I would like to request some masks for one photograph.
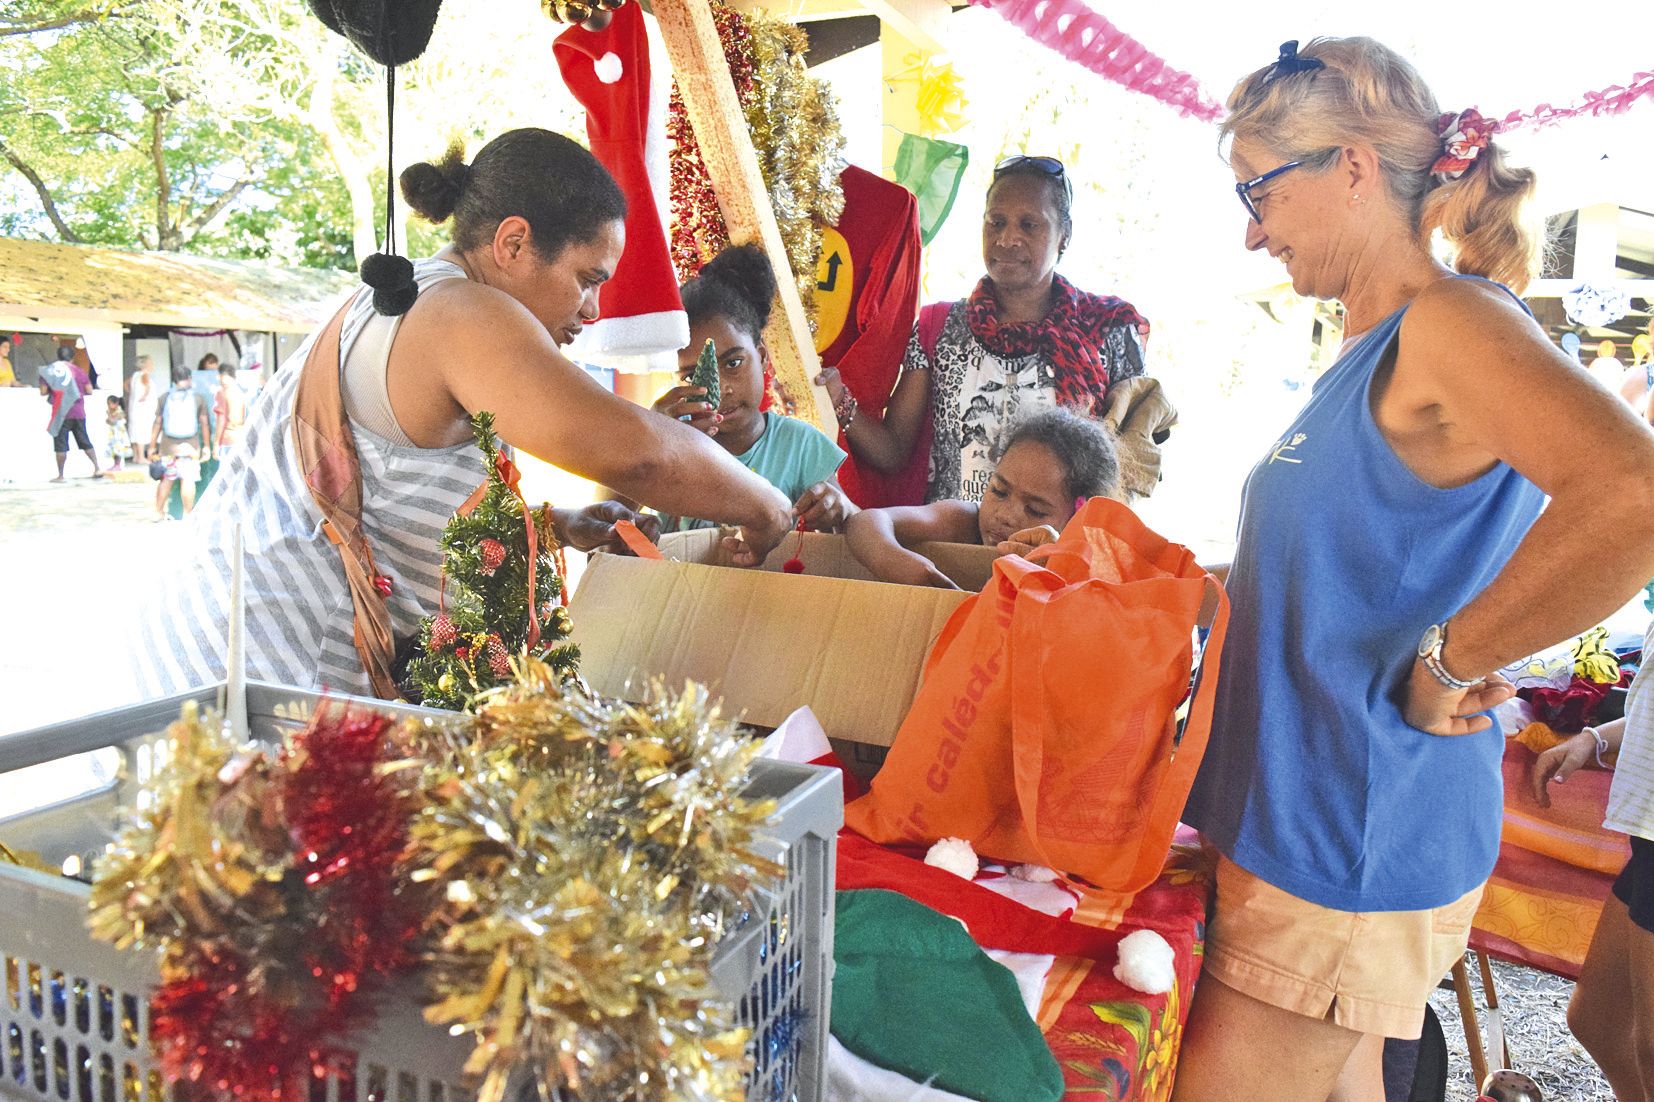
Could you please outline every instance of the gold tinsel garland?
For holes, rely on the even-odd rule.
[[[727,917],[749,905],[754,887],[771,885],[784,872],[753,847],[776,805],[743,796],[759,747],[692,685],[677,695],[656,689],[641,706],[594,698],[535,659],[517,660],[517,678],[486,695],[474,719],[407,724],[386,737],[407,756],[380,764],[378,774],[409,795],[403,855],[359,890],[417,904],[424,934],[412,941],[428,992],[425,1016],[476,1041],[466,1072],[480,1077],[482,1102],[500,1102],[514,1074],[530,1076],[544,1098],[596,1100],[742,1099],[748,1032],[736,1025],[734,1005],[714,990],[709,971]],[[174,755],[155,780],[147,810],[134,810],[118,842],[99,863],[92,898],[92,930],[118,947],[157,948],[167,961],[211,959],[213,946],[229,947],[277,985],[266,1002],[280,1011],[280,970],[313,935],[317,909],[293,897],[291,845],[295,824],[318,807],[295,804],[290,774],[305,755],[235,747],[190,705],[170,733]],[[348,834],[356,814],[344,800],[338,833]],[[372,1011],[351,1005],[338,1013],[360,1023]],[[316,798],[337,802],[341,795],[324,787]]]
[[[732,1008],[712,990],[709,969],[724,915],[757,883],[779,877],[781,870],[750,850],[757,831],[775,807],[740,796],[757,750],[693,685],[676,698],[657,691],[645,706],[606,702],[562,686],[548,668],[530,661],[516,685],[496,691],[479,709],[474,736],[435,753],[425,771],[428,806],[414,824],[419,880],[445,880],[450,909],[440,920],[427,978],[440,999],[426,1009],[427,1019],[472,1033],[478,1043],[466,1072],[484,1076],[483,1100],[501,1098],[513,1067],[525,1066],[539,1082],[588,1099],[736,1099],[743,1098],[747,1031],[736,1026]]]
[[[846,164],[843,155],[845,143],[832,94],[826,83],[809,75],[804,60],[809,42],[801,28],[760,11],[740,13],[715,2],[712,6],[757,157],[798,290],[813,326],[816,275],[821,245],[821,224],[836,224],[845,207],[840,176]],[[674,86],[668,120],[668,136],[673,140],[671,186],[674,217],[673,254],[680,279],[688,279],[730,242],[678,90]]]

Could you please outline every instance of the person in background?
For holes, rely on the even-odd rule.
[[[1489,122],[1472,110],[1445,112],[1407,59],[1368,37],[1283,43],[1279,57],[1236,85],[1222,130],[1244,215],[1244,246],[1281,261],[1298,295],[1342,302],[1348,320],[1340,358],[1318,378],[1309,402],[1261,457],[1246,482],[1234,562],[1225,575],[1232,610],[1210,737],[1184,816],[1218,856],[1202,979],[1191,1006],[1173,1097],[1176,1102],[1364,1102],[1382,1098],[1383,1040],[1419,1037],[1429,995],[1464,951],[1484,886],[1500,851],[1503,737],[1486,713],[1515,692],[1495,670],[1599,623],[1654,576],[1654,434],[1613,394],[1587,381],[1537,324],[1518,296],[1536,267],[1538,249],[1521,215],[1535,176],[1507,163]],[[1454,249],[1451,269],[1431,251],[1438,229]],[[1616,471],[1615,493],[1602,494],[1602,470]]]
[[[0,387],[17,387],[25,385],[17,380],[12,360],[12,340],[8,337],[0,337]]]
[[[1632,343],[1633,362],[1624,370],[1618,391],[1622,398],[1640,415],[1646,416],[1648,412],[1648,397],[1654,386],[1654,356],[1649,355],[1651,344],[1648,334],[1637,334]]]
[[[1548,783],[1561,783],[1581,768],[1606,768],[1605,757],[1616,753],[1604,827],[1630,836],[1631,856],[1615,883],[1599,918],[1568,1009],[1568,1027],[1601,1068],[1617,1099],[1654,1099],[1654,697],[1654,672],[1645,660],[1630,686],[1623,717],[1597,728],[1588,727],[1538,756],[1529,778],[1536,801],[1549,807]],[[1654,654],[1654,625],[1645,634],[1643,655]]]
[[[1617,357],[1617,346],[1613,340],[1603,340],[1597,347],[1597,355],[1588,366],[1589,373],[1611,391],[1618,393],[1625,374],[1625,365]]]
[[[946,499],[926,505],[862,510],[850,518],[845,529],[852,554],[878,579],[893,583],[958,588],[931,563],[912,547],[926,541],[978,544],[995,547],[1003,554],[1023,554],[1058,537],[1061,529],[1090,498],[1117,494],[1119,467],[1112,436],[1102,425],[1059,407],[1025,417],[1013,430],[980,503]]]
[[[192,388],[205,404],[209,415],[209,428],[216,435],[216,424],[214,413],[216,398],[221,385],[219,373],[220,359],[216,354],[208,353],[199,358],[192,376]]]
[[[57,350],[55,362],[42,370],[39,385],[40,392],[51,401],[53,411],[49,429],[53,436],[57,475],[51,482],[60,483],[65,481],[65,467],[71,436],[92,465],[94,478],[104,477],[86,429],[85,398],[94,388],[86,372],[74,362],[75,348],[61,345]]]
[[[1013,156],[997,165],[987,194],[982,226],[982,250],[986,273],[966,300],[924,308],[904,356],[901,373],[883,415],[859,410],[835,369],[824,369],[818,379],[830,394],[847,442],[860,461],[893,476],[922,461],[923,441],[930,437],[926,502],[954,499],[980,501],[1013,425],[1022,414],[1062,406],[1106,423],[1118,436],[1123,490],[1127,497],[1150,494],[1160,478],[1160,446],[1177,415],[1156,381],[1143,376],[1148,322],[1125,300],[1079,290],[1056,271],[1073,235],[1073,185],[1064,163],[1052,156]]]
[[[108,446],[112,470],[122,470],[125,461],[131,454],[132,449],[129,434],[126,414],[119,397],[115,395],[108,395],[106,401],[106,421],[108,432]]]
[[[685,381],[659,397],[652,408],[706,433],[743,465],[780,490],[794,505],[795,515],[811,531],[838,531],[855,510],[834,477],[845,457],[835,442],[806,422],[761,408],[771,370],[770,353],[762,337],[777,289],[772,267],[756,245],[729,246],[679,289],[691,328],[691,342],[679,352],[680,375]],[[712,340],[719,365],[720,403],[715,410],[706,400],[706,390],[687,383],[707,340]],[[663,531],[709,527],[709,520],[664,517]]]
[[[126,406],[129,431],[133,436],[134,450],[134,460],[146,463],[152,456],[148,442],[148,435],[143,433],[143,429],[154,424],[159,397],[154,376],[154,363],[151,355],[144,354],[136,357],[135,372],[126,380]]]
[[[214,428],[213,455],[222,463],[228,453],[238,443],[242,428],[246,420],[247,398],[237,380],[237,368],[233,365],[225,363],[218,367],[220,385],[214,397],[213,421]]]
[[[187,515],[193,510],[201,474],[201,461],[210,454],[211,431],[206,403],[195,390],[190,369],[181,363],[172,370],[172,387],[159,402],[150,437],[150,449],[164,465],[164,473],[158,484],[156,496],[157,521],[168,519],[167,504],[173,482],[179,483],[183,511]]]

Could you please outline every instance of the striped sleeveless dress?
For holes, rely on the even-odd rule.
[[[245,639],[247,677],[307,689],[373,695],[353,641],[353,604],[338,553],[321,529],[321,516],[303,479],[292,435],[294,401],[301,370],[315,337],[313,333],[251,406],[240,442],[188,518],[193,556],[168,574],[139,619],[134,669],[138,699],[167,695],[225,679],[233,525],[243,524]],[[483,459],[474,442],[436,450],[393,444],[351,419],[363,480],[363,525],[380,571],[393,580],[388,605],[397,641],[410,637],[436,605],[441,562],[440,533],[457,508],[484,479]],[[375,315],[369,289],[356,291],[341,331],[341,366]],[[460,267],[440,259],[415,260],[415,276],[421,290],[442,279],[466,278]]]

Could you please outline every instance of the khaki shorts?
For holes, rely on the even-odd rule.
[[[1306,901],[1269,884],[1219,854],[1214,914],[1208,926],[1204,970],[1224,984],[1264,1003],[1361,1033],[1412,1040],[1420,1036],[1425,1004],[1438,983],[1464,955],[1482,887],[1445,906],[1431,910],[1356,913],[1333,910]]]

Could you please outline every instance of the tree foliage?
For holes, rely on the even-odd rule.
[[[75,242],[258,258],[289,264],[348,268],[377,247],[383,230],[386,174],[384,72],[315,20],[302,0],[0,0],[0,234]],[[427,54],[399,71],[396,165],[437,154],[456,136],[474,149],[510,126],[543,125],[583,136],[583,116],[551,62],[551,41],[559,29],[540,14],[536,0],[447,0]],[[398,240],[424,252],[441,246],[441,231],[397,226]]]
[[[7,6],[0,33],[0,154],[37,204],[0,213],[0,232],[49,236],[66,241],[158,249],[260,255],[292,248],[299,229],[334,223],[344,192],[330,167],[307,155],[312,134],[290,114],[271,110],[272,72],[310,19],[298,4],[276,24],[261,24],[246,17],[255,4],[220,0],[27,0]],[[326,231],[302,250],[311,262],[337,262],[338,247]]]

